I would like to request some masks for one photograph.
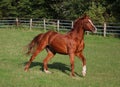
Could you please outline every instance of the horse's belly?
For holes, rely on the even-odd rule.
[[[60,40],[53,40],[50,45],[51,48],[57,53],[63,54],[67,54],[68,52],[67,51],[67,47],[66,42],[62,39],[58,39]]]
[[[52,46],[52,47],[56,53],[65,54],[67,54],[67,49],[65,47],[61,46],[60,47],[56,46]]]

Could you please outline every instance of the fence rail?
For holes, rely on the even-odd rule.
[[[4,19],[0,19],[0,28],[9,28],[13,27],[18,28],[16,27],[29,28],[31,30],[35,28],[38,29],[44,29],[44,31],[51,29],[54,30],[59,31],[63,30],[62,31],[66,30],[69,31],[72,27],[73,29],[73,21],[71,20],[65,20],[49,19],[35,19],[21,18],[17,19],[19,18],[2,18]],[[96,34],[101,35],[103,35],[105,38],[107,35],[120,36],[120,23],[105,23],[103,24],[95,23],[95,25],[97,28],[98,29]]]

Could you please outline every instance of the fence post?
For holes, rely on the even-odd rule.
[[[60,21],[58,19],[57,21],[57,30],[59,33],[59,25]]]
[[[106,22],[104,22],[104,33],[103,31],[104,35],[103,33],[104,37],[106,37],[106,30],[107,26],[106,28]]]
[[[73,24],[74,24],[72,20],[72,23],[71,28],[73,28]]]
[[[30,30],[32,30],[32,17],[30,20]]]
[[[86,31],[86,34],[89,35],[89,31]]]
[[[46,31],[46,24],[45,19],[43,19],[43,23],[44,31]]]
[[[18,18],[16,18],[16,25],[18,28]]]

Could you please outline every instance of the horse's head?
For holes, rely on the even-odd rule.
[[[88,31],[97,32],[97,29],[91,20],[87,15],[84,15],[82,18],[83,23],[82,21],[83,25],[84,30]]]
[[[96,32],[97,30],[97,29],[93,23],[92,22],[90,18],[85,14],[82,18],[78,18],[76,21],[75,19],[74,28],[76,27],[80,27],[78,28],[82,27],[85,31],[89,31]]]

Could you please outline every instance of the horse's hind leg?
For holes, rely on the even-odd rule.
[[[46,73],[50,73],[52,72],[48,71],[48,66],[47,65],[50,59],[53,58],[54,54],[55,56],[55,53],[51,51],[51,50],[47,48],[48,49],[46,49],[48,53],[46,57],[43,61],[44,65],[44,72]]]
[[[28,71],[29,68],[31,63],[35,58],[38,54],[39,53],[44,49],[46,45],[40,45],[32,55],[30,59],[26,65],[24,69],[26,71]]]
[[[31,57],[30,59],[26,65],[24,69],[26,71],[28,71],[29,68],[32,61],[33,61],[40,51],[38,49]]]

